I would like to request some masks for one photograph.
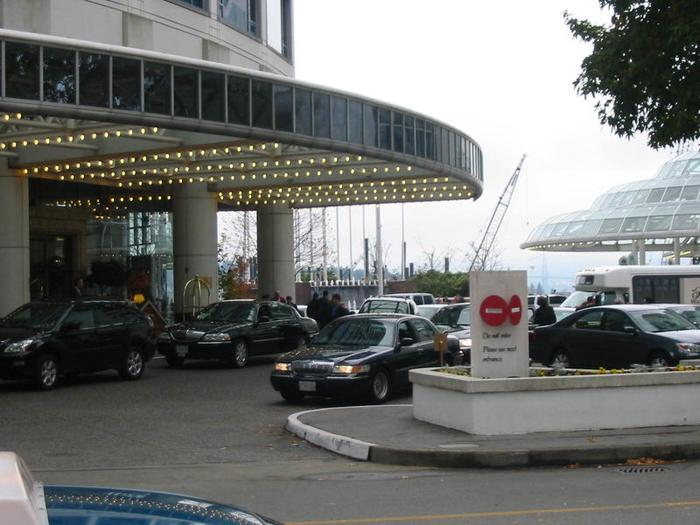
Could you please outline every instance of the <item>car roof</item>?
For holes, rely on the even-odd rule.
[[[668,305],[658,304],[650,303],[652,304],[622,304],[606,305],[594,306],[580,310],[578,311],[597,310],[613,310],[615,309],[623,311],[641,311],[656,310],[663,309],[668,307]]]
[[[360,319],[382,319],[397,322],[404,319],[417,319],[426,320],[423,317],[409,314],[393,313],[359,313],[346,316],[344,316],[337,319],[343,320]]]

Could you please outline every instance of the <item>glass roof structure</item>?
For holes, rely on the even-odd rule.
[[[684,154],[664,164],[654,178],[630,183],[615,187],[598,197],[589,209],[552,217],[535,228],[521,247],[527,249],[547,251],[625,251],[634,250],[635,243],[643,241],[646,250],[659,251],[670,250],[674,240],[679,240],[682,247],[688,248],[687,255],[695,254],[697,249],[697,239],[700,234],[700,152]]]
[[[415,112],[357,95],[249,69],[144,50],[1,29],[0,112],[0,152],[16,175],[28,176],[38,203],[50,206],[87,207],[97,218],[144,209],[168,210],[173,184],[203,184],[218,197],[220,209],[252,209],[261,204],[284,204],[296,208],[326,206],[469,199],[481,196],[483,181],[483,161],[480,146],[464,132]],[[56,190],[56,182],[65,183],[63,190]]]

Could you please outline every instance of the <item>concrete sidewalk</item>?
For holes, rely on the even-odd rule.
[[[447,467],[489,467],[494,468],[618,463],[641,458],[672,460],[700,458],[700,426],[662,427],[635,429],[543,433],[503,436],[477,436],[415,420],[412,416],[412,405],[392,405],[344,407],[304,411],[288,416],[287,429],[307,441],[330,451],[359,460],[401,465]]]

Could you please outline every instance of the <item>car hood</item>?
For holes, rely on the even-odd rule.
[[[458,338],[459,339],[471,338],[471,332],[470,328],[461,328],[459,329],[451,329],[446,331],[447,334]]]
[[[393,351],[388,347],[379,346],[359,347],[335,346],[326,345],[322,346],[311,346],[301,350],[296,350],[285,354],[279,358],[279,361],[286,362],[311,359],[332,361],[336,363],[348,360],[360,360],[383,353]]]
[[[679,342],[696,343],[700,343],[700,330],[683,330],[679,331],[657,332],[654,334],[670,338]]]
[[[44,486],[47,510],[51,522],[55,520],[67,525],[101,522],[101,518],[111,523],[114,519],[124,525],[140,525],[146,522],[153,525],[170,525],[176,522],[183,525],[217,525],[221,524],[252,525],[266,525],[274,522],[239,508],[215,503],[188,496],[166,493],[125,489],[56,486]]]
[[[219,332],[226,332],[252,325],[253,322],[237,320],[235,321],[192,321],[178,324],[168,327],[168,331],[173,332],[185,332],[189,331],[202,333]]]

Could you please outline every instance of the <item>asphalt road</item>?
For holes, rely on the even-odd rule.
[[[152,363],[140,382],[122,382],[114,372],[80,377],[75,383],[50,392],[38,392],[17,383],[0,382],[0,449],[20,452],[40,480],[49,483],[100,485],[156,489],[188,494],[245,507],[286,522],[301,524],[467,523],[502,524],[617,524],[700,523],[700,463],[679,463],[634,467],[614,465],[591,468],[512,470],[460,470],[399,467],[349,461],[302,442],[282,429],[288,413],[333,404],[322,400],[307,400],[299,405],[286,405],[268,384],[271,359],[253,360],[245,370],[230,370],[214,362],[193,363],[182,370],[169,370],[161,359]],[[396,401],[410,402],[409,396]]]

